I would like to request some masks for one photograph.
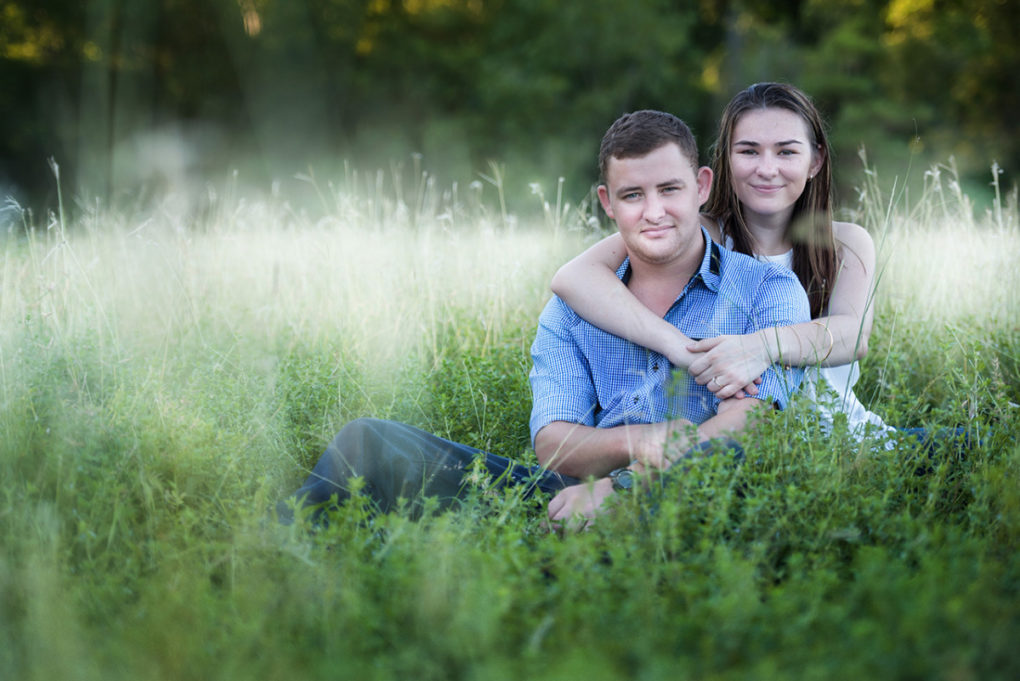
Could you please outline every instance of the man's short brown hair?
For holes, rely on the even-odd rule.
[[[611,158],[624,159],[644,156],[670,142],[677,144],[694,169],[698,168],[698,152],[695,138],[689,127],[681,120],[672,114],[653,110],[642,110],[622,115],[609,128],[602,139],[599,156],[600,181],[606,183],[608,165]]]

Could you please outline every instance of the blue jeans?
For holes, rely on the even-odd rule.
[[[909,441],[914,440],[918,453],[923,455],[926,460],[915,469],[915,474],[920,475],[931,473],[934,469],[934,459],[936,451],[940,446],[945,446],[945,452],[962,459],[973,446],[980,444],[980,439],[971,437],[967,428],[960,427],[954,428],[940,428],[933,430],[920,427],[895,429]]]
[[[302,486],[291,496],[296,506],[313,509],[308,516],[312,522],[321,523],[323,512],[335,509],[350,496],[350,478],[357,476],[364,479],[362,491],[372,502],[376,511],[384,513],[398,508],[398,500],[405,499],[413,518],[421,514],[423,497],[436,497],[440,509],[448,508],[464,493],[467,472],[478,458],[487,476],[486,487],[499,489],[509,485],[525,485],[525,496],[530,496],[536,489],[552,495],[569,485],[579,484],[580,480],[546,470],[538,466],[526,466],[502,457],[444,439],[403,423],[362,417],[347,424],[327,448]],[[290,523],[293,515],[289,503],[279,502],[276,511],[281,522]]]
[[[945,443],[954,445],[953,449],[958,453],[962,453],[972,448],[973,444],[968,429],[963,427],[951,428],[940,428],[935,430],[919,427],[911,428],[896,428],[898,432],[904,435],[909,439],[913,439],[924,452],[930,456],[940,444]]]

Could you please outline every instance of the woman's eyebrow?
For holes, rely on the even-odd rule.
[[[739,145],[755,147],[760,146],[760,142],[749,140],[739,140],[732,143],[736,146]],[[778,146],[784,146],[798,144],[804,144],[803,140],[795,139],[791,139],[774,143]]]

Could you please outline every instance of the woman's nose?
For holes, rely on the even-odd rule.
[[[770,154],[762,154],[757,165],[756,170],[760,175],[768,177],[774,176],[777,172],[777,168],[774,157]]]

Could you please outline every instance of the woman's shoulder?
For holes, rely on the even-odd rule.
[[[861,246],[873,246],[873,240],[870,234],[861,226],[854,223],[837,221],[833,221],[833,236],[837,246],[844,245],[856,249]]]
[[[870,269],[869,263],[873,263],[875,256],[874,242],[868,231],[858,224],[847,222],[833,221],[833,236],[836,243],[837,257],[842,261],[846,261],[848,255],[853,254],[865,264],[866,269]]]
[[[714,217],[706,213],[700,213],[701,225],[705,227],[713,241],[722,244],[723,240],[721,232],[721,227],[719,221]]]

